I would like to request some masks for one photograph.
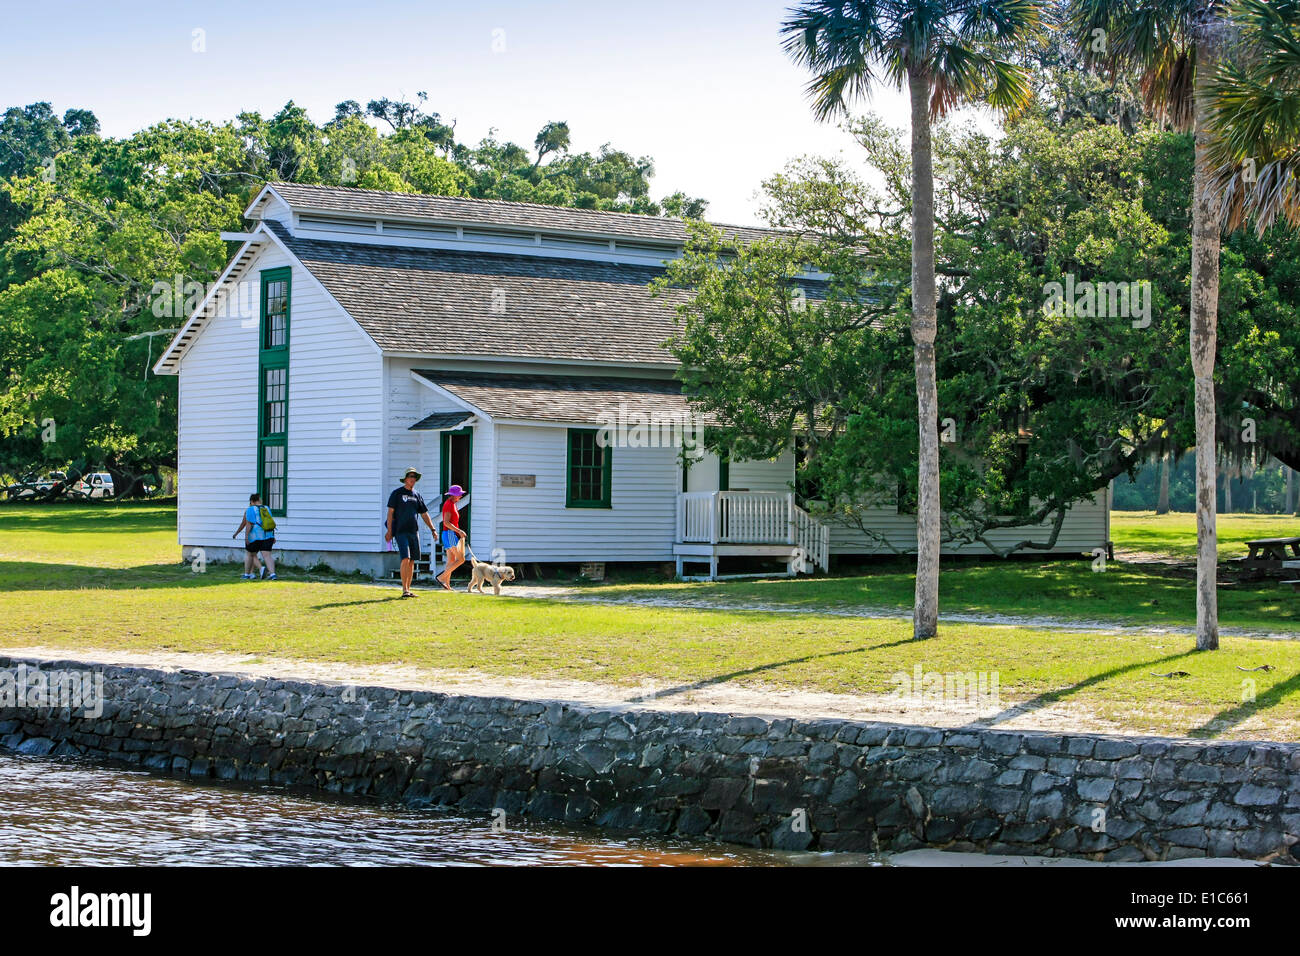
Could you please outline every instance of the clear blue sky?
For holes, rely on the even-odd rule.
[[[603,142],[656,160],[655,197],[678,189],[710,199],[709,218],[738,223],[756,222],[755,192],[762,180],[802,153],[841,154],[859,164],[858,151],[842,130],[812,121],[802,90],[807,78],[781,55],[778,32],[787,3],[779,0],[655,0],[641,3],[589,0],[514,2],[290,2],[280,1],[211,3],[128,1],[118,3],[6,4],[0,54],[0,107],[49,100],[59,112],[73,106],[93,109],[107,135],[122,136],[165,118],[230,119],[245,108],[271,115],[292,98],[320,122],[332,116],[334,104],[346,99],[409,98],[427,90],[430,107],[456,122],[460,140],[474,143],[494,125],[500,136],[528,146],[545,121],[568,120],[576,149],[597,149]],[[907,125],[903,99],[886,90],[871,105],[898,126]],[[205,53],[193,51],[195,29],[204,30]]]

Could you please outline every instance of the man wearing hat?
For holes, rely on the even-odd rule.
[[[421,515],[432,532],[434,527],[423,498],[414,488],[421,475],[415,468],[407,468],[402,484],[391,493],[387,505],[387,520],[385,541],[395,541],[401,557],[402,598],[414,597],[411,587],[414,574],[414,564],[421,552],[419,537],[418,520]]]
[[[464,491],[457,483],[448,488],[442,510],[442,541],[446,558],[446,567],[436,578],[446,590],[451,590],[450,579],[451,573],[464,562],[464,542],[466,535],[459,526],[459,512],[457,504],[464,495]]]

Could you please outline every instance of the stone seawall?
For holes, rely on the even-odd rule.
[[[27,668],[102,672],[102,713],[16,705],[0,680],[0,746],[34,755],[84,755],[197,778],[234,779],[371,796],[376,798],[569,822],[791,849],[898,851],[926,846],[994,852],[1089,856],[1113,861],[1233,855],[1295,864],[1300,850],[1300,745],[916,727],[838,719],[807,720],[646,709],[596,708],[559,702],[471,696],[213,674],[0,658],[0,674]]]

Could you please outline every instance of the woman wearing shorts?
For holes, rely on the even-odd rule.
[[[451,590],[450,579],[451,573],[464,562],[464,544],[465,534],[459,527],[459,514],[456,504],[465,493],[460,485],[453,485],[448,489],[442,511],[442,528],[441,537],[447,564],[442,572],[436,577],[446,590]]]
[[[262,508],[259,493],[250,494],[249,505],[232,539],[247,529],[245,549],[245,570],[242,580],[256,580],[260,577],[269,580],[277,580],[272,552],[275,541],[274,532],[266,530],[262,524]],[[259,570],[259,555],[264,565]]]

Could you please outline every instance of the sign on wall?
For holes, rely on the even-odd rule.
[[[512,474],[503,474],[500,474],[500,487],[528,488],[533,488],[536,484],[536,475]]]

